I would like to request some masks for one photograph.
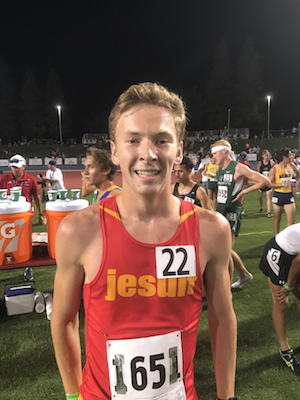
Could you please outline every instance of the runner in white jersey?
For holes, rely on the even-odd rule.
[[[288,227],[279,233],[266,244],[263,255],[261,259],[259,267],[268,278],[270,289],[272,294],[273,302],[272,318],[280,346],[280,354],[287,367],[291,369],[294,373],[300,374],[300,364],[288,342],[286,335],[285,328],[284,313],[288,306],[288,296],[290,292],[294,292],[297,309],[300,313],[300,296],[298,279],[300,276],[300,222]]]

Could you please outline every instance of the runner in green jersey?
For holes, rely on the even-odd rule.
[[[217,199],[217,205],[216,210],[223,214],[230,223],[232,234],[232,247],[235,239],[238,235],[240,228],[242,216],[242,205],[240,201],[243,197],[252,191],[257,190],[269,184],[269,179],[244,165],[233,160],[231,144],[225,140],[219,140],[211,146],[211,151],[215,158],[216,162],[220,167],[217,173],[218,188]],[[232,250],[232,258],[233,262],[230,268],[231,277],[233,274],[233,265],[238,271],[240,276],[236,282],[232,284],[231,288],[242,288],[243,284],[248,281],[253,279],[252,274],[247,270],[238,254]],[[243,182],[245,177],[255,184],[243,189]]]

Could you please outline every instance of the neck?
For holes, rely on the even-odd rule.
[[[107,180],[103,182],[102,182],[98,185],[96,185],[96,188],[100,191],[105,191],[110,188],[110,187],[114,185],[115,184],[111,181],[107,181]]]
[[[169,187],[165,190],[158,193],[148,194],[150,193],[143,194],[133,193],[133,196],[123,185],[123,191],[117,198],[117,202],[121,217],[126,217],[130,216],[130,218],[145,221],[163,217],[164,219],[174,212],[175,202],[178,201],[171,193]]]
[[[227,168],[230,163],[231,163],[232,159],[229,157],[227,158],[226,158],[222,164],[222,169],[223,169]]]
[[[190,179],[186,180],[188,181],[181,182],[179,183],[179,187],[191,187],[195,185],[195,182]]]

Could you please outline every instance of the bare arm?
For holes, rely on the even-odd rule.
[[[270,186],[270,182],[268,178],[267,178],[261,174],[251,169],[250,169],[245,165],[239,163],[236,167],[234,176],[234,180],[237,181],[246,177],[250,180],[248,181],[254,182],[254,185],[249,186],[240,192],[233,201],[236,201],[243,197],[251,192],[267,186]]]
[[[36,196],[34,196],[34,198],[39,214],[42,215],[42,205],[40,195]]]
[[[51,328],[56,358],[64,386],[65,392],[69,394],[78,392],[82,377],[81,354],[81,348],[79,336],[79,331],[78,310],[79,310],[84,273],[83,266],[81,265],[80,254],[82,247],[80,243],[80,235],[76,234],[74,227],[79,226],[80,220],[76,219],[74,213],[64,219],[59,227],[56,238],[56,254],[57,268],[54,285],[54,292],[53,311],[51,323]]]
[[[46,178],[48,177],[44,176],[42,178],[45,182],[54,183],[55,183],[59,181],[56,179]]]
[[[208,210],[212,210],[211,203],[206,192],[203,188],[204,187],[199,186],[196,193],[196,198],[200,201],[201,205],[201,207]]]
[[[236,317],[232,306],[230,280],[228,267],[231,250],[231,234],[228,222],[223,216],[217,213],[213,213],[214,215],[208,226],[201,226],[206,231],[202,233],[203,246],[206,246],[208,257],[206,268],[204,274],[204,280],[208,304],[208,310],[209,314],[208,318],[211,340],[212,351],[214,363],[218,397],[222,399],[227,399],[234,396],[236,357],[236,346],[237,334]],[[214,243],[218,243],[217,249]]]

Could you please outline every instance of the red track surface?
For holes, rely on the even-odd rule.
[[[81,188],[82,185],[81,174],[80,170],[76,171],[72,171],[63,171],[64,182],[66,187],[66,188],[70,189],[71,188]],[[117,171],[117,172],[114,179],[114,183],[119,186],[121,186],[122,182],[122,175],[121,171]],[[45,174],[45,171],[35,171],[33,172],[29,171],[25,171],[29,174],[38,179],[37,176],[39,174]],[[201,179],[201,175],[199,172],[195,172],[193,179],[198,183]],[[176,178],[174,173],[172,173],[172,183],[176,182]]]

